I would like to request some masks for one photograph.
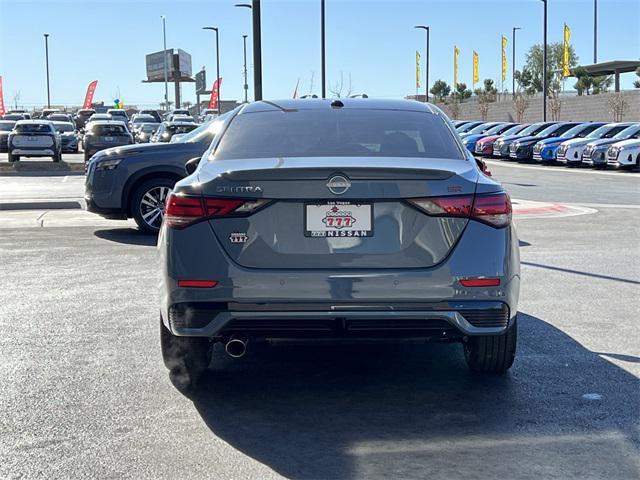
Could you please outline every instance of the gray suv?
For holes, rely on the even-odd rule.
[[[200,157],[210,145],[216,133],[222,124],[222,120],[203,125],[187,134],[177,143],[165,143],[137,144],[104,150],[94,155],[87,168],[85,195],[88,210],[109,219],[124,219],[133,217],[142,231],[152,233],[157,233],[162,222],[164,203],[169,192],[177,181],[185,176],[185,163],[194,157]]]
[[[473,156],[463,146],[446,116],[435,106],[412,101],[357,99],[324,100],[309,99],[257,102],[242,107],[229,118],[211,146],[189,176],[179,182],[164,203],[167,207],[158,242],[162,268],[160,336],[164,361],[176,386],[190,390],[210,362],[213,343],[221,342],[229,355],[240,358],[253,340],[350,338],[411,338],[462,343],[467,365],[476,372],[500,373],[510,369],[515,357],[520,274],[518,240],[511,218],[511,203],[502,186],[484,174]]]

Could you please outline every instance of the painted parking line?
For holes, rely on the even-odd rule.
[[[594,175],[615,176],[622,176],[625,178],[633,178],[640,179],[640,176],[628,171],[605,171],[589,170],[578,168],[570,168],[561,166],[551,167],[540,165],[527,165],[484,158],[482,159],[489,165],[503,166],[508,168],[531,169],[531,170],[570,173]]]
[[[596,209],[580,205],[574,205],[545,202],[541,202],[518,199],[512,199],[513,215],[519,220],[531,218],[559,218],[597,213]]]

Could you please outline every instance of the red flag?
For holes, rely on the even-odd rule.
[[[298,92],[299,80],[298,78],[296,85],[296,86],[293,93],[293,97],[291,98],[295,99],[298,98]]]
[[[218,96],[219,88],[222,82],[222,77],[221,77],[215,81],[212,88],[210,100],[208,108],[211,109],[217,109],[218,107],[218,100],[219,100]]]
[[[2,76],[0,76],[0,117],[4,116],[6,112],[5,109],[3,96],[2,81]]]
[[[83,106],[83,109],[89,109],[92,107],[93,97],[95,90],[97,86],[97,80],[93,80],[88,86]]]

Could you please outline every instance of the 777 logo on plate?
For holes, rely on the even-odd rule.
[[[346,227],[350,227],[356,222],[356,218],[352,217],[351,211],[341,211],[337,206],[333,206],[330,210],[326,212],[325,217],[321,220],[326,226],[337,229],[341,229]]]

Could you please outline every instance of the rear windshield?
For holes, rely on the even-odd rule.
[[[150,115],[143,115],[136,117],[133,121],[133,123],[143,123],[151,121],[152,122],[154,121],[154,117],[153,117]]]
[[[141,126],[141,130],[146,133],[148,133],[155,132],[158,128],[159,124],[144,124]]]
[[[214,154],[214,159],[266,158],[271,157],[338,157],[343,156],[366,157],[411,157],[465,159],[443,119],[430,113],[392,110],[337,109],[320,110],[302,110],[290,112],[261,112],[237,115],[230,124]]]
[[[166,126],[166,130],[171,133],[174,134],[179,134],[191,132],[193,130],[198,127],[197,125],[193,124],[187,124],[183,125],[170,125]]]
[[[17,133],[51,133],[51,127],[47,124],[23,124],[21,125],[16,125],[15,129]]]
[[[125,135],[126,133],[124,126],[118,125],[96,125],[91,129],[95,135],[102,136],[112,136]]]
[[[0,122],[0,131],[10,131],[12,130],[15,123],[11,122]]]
[[[76,129],[74,127],[71,123],[61,122],[56,122],[55,124],[54,122],[54,127],[57,131],[62,132],[72,132]]]

